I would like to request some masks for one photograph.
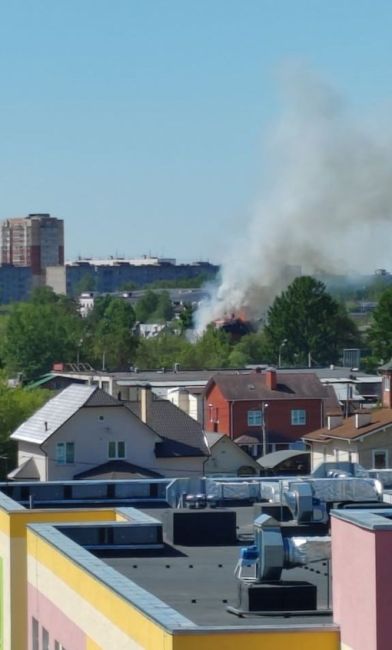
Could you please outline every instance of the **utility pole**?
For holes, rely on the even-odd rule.
[[[268,403],[263,403],[262,408],[262,426],[263,446],[263,456],[266,455],[267,451],[267,438],[266,417],[266,410],[269,406]]]

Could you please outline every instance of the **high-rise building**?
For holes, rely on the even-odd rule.
[[[40,284],[44,279],[45,270],[49,266],[62,266],[64,262],[64,225],[63,220],[52,217],[46,213],[30,214],[24,218],[13,218],[3,221],[0,225],[0,266],[7,265],[31,268],[34,284]]]

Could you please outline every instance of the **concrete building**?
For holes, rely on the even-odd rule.
[[[254,508],[241,503],[221,509],[191,510],[177,508],[175,496],[190,488],[184,480],[102,481],[0,485],[0,647],[4,650],[114,650],[239,650],[317,650],[390,650],[392,627],[389,604],[392,597],[392,566],[390,560],[392,541],[391,509],[378,507],[361,510],[333,510],[331,514],[332,573],[324,561],[283,571],[281,579],[297,593],[304,583],[317,589],[317,607],[314,611],[248,612],[243,616],[233,615],[238,593],[238,582],[232,573],[239,556],[238,539],[250,532],[254,517]],[[277,581],[270,587],[272,596]]]
[[[82,291],[96,291],[100,293],[110,293],[123,290],[128,283],[133,283],[141,287],[155,282],[172,280],[177,281],[194,278],[201,275],[212,280],[217,274],[219,267],[208,262],[198,262],[187,264],[177,264],[174,259],[144,258],[140,260],[113,259],[109,260],[80,260],[66,263],[66,283],[68,295],[75,296],[81,292],[81,285],[86,283],[90,286],[83,286]]]
[[[32,290],[33,278],[31,268],[27,267],[12,266],[7,264],[0,267],[0,304],[7,304],[28,299]]]
[[[45,269],[49,266],[62,266],[64,262],[64,225],[63,220],[55,218],[45,213],[30,214],[23,218],[13,218],[4,220],[0,225],[0,265],[9,265],[17,267],[27,267],[31,269],[34,285],[38,286],[44,282]]]

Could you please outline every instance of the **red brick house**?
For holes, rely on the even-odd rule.
[[[242,446],[252,455],[258,457],[262,452],[263,433],[267,442],[267,452],[301,445],[302,435],[323,427],[326,411],[340,409],[335,397],[331,399],[331,392],[326,389],[315,374],[311,372],[302,373],[278,372],[273,368],[262,372],[258,370],[248,374],[216,374],[210,380],[205,388],[204,413],[204,427],[207,432],[216,432],[225,434]]]

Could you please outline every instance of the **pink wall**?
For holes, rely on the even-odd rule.
[[[42,643],[42,627],[44,627],[49,631],[50,644],[49,648],[54,648],[54,641],[57,640],[66,648],[74,650],[85,650],[86,644],[85,634],[50,601],[33,586],[29,583],[28,588],[28,623],[29,627],[28,636],[28,649],[32,650],[32,636],[31,632],[32,622],[32,617],[36,618],[39,622],[40,626],[40,648]]]
[[[374,531],[363,529],[351,523],[343,521],[331,516],[332,544],[333,607],[335,622],[340,625],[341,633],[341,641],[353,650],[381,650],[381,648],[390,650],[392,646],[390,636],[388,645],[384,646],[377,645],[378,632],[377,627],[378,622],[376,592],[376,539]]]
[[[377,596],[377,650],[390,650],[392,646],[392,617],[391,613],[392,593],[392,531],[379,530],[375,532],[376,540],[376,574]]]

